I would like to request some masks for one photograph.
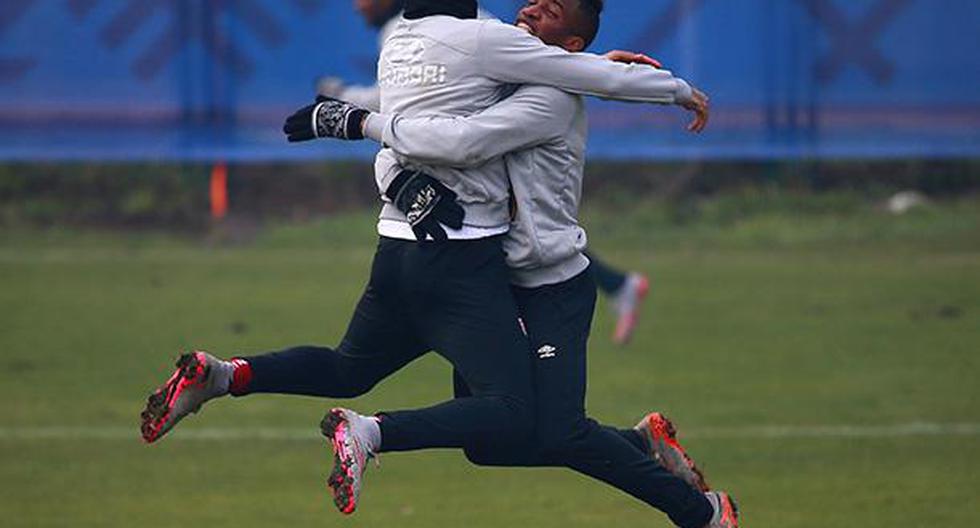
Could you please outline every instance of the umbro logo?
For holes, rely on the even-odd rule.
[[[541,346],[537,351],[538,359],[546,359],[553,358],[557,356],[557,348],[551,345],[545,345]]]

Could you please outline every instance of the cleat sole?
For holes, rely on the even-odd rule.
[[[692,479],[681,476],[693,486],[703,492],[711,490],[702,471],[686,453],[677,441],[677,429],[671,420],[662,413],[654,413],[651,417],[658,417],[657,422],[661,425],[660,429],[667,438],[656,438],[649,427],[643,427],[643,433],[651,447],[655,445],[659,448],[653,449],[653,458],[671,472],[679,475],[688,471],[694,474]]]
[[[341,412],[336,410],[332,410],[327,413],[321,421],[321,431],[324,437],[333,440],[337,429],[344,420],[344,418]]]
[[[343,438],[338,438],[337,430],[346,420],[342,412],[337,408],[327,413],[321,421],[321,432],[325,438],[331,441],[334,453],[332,470],[327,480],[327,484],[330,489],[334,504],[342,514],[349,515],[355,511],[356,504],[353,494],[354,479],[348,468],[352,465],[352,461],[342,459],[340,455],[343,449]]]
[[[180,355],[175,365],[176,370],[169,380],[148,397],[146,406],[141,415],[141,434],[145,443],[153,443],[168,431],[163,429],[171,410],[172,403],[180,393],[183,386],[193,383],[199,379],[205,379],[209,369],[201,362],[196,352]]]

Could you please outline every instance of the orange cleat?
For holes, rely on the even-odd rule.
[[[679,443],[676,437],[676,429],[670,420],[660,413],[656,412],[648,414],[634,428],[646,441],[649,448],[651,457],[671,472],[704,493],[710,489],[701,471]]]
[[[704,495],[711,503],[714,510],[713,516],[706,528],[738,528],[739,517],[738,507],[733,498],[725,492],[708,492]]]

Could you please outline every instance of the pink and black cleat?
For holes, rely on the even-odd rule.
[[[176,364],[177,369],[166,383],[148,397],[146,406],[141,415],[141,433],[145,442],[153,443],[170,431],[177,423],[189,414],[198,412],[203,404],[209,400],[227,393],[230,374],[234,367],[229,363],[219,360],[204,352],[198,351],[180,356]]]
[[[336,407],[327,413],[321,423],[322,434],[331,441],[334,453],[333,467],[326,483],[331,490],[334,502],[340,512],[346,515],[352,514],[357,506],[362,485],[362,481],[368,458],[372,457],[367,441],[359,437],[351,424],[354,412]]]
[[[673,423],[659,412],[649,413],[634,428],[646,441],[652,457],[669,471],[700,491],[707,492],[710,488],[701,471],[676,439],[677,433]]]

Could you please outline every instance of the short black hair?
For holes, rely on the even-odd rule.
[[[578,0],[579,22],[578,26],[576,30],[579,36],[585,40],[585,48],[588,48],[594,41],[598,33],[600,25],[600,17],[604,7],[604,0]]]

